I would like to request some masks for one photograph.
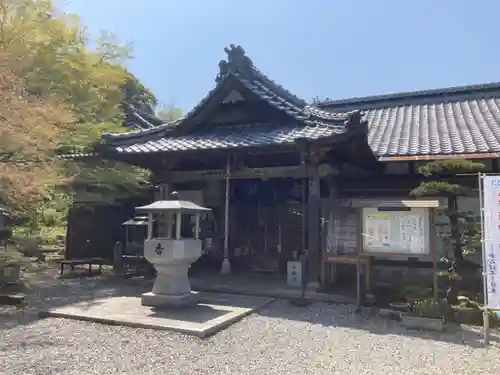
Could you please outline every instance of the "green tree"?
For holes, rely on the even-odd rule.
[[[29,171],[34,175],[42,164],[53,165],[52,173],[37,173],[41,176],[53,176],[51,185],[42,179],[31,178],[33,191],[43,189],[44,194],[37,194],[39,207],[24,212],[42,212],[44,208],[55,196],[81,194],[92,191],[92,198],[110,202],[120,193],[128,194],[142,187],[149,177],[146,172],[122,163],[107,161],[74,161],[70,160],[60,163],[55,153],[89,152],[100,141],[102,132],[121,132],[126,130],[122,125],[124,116],[123,109],[124,97],[129,95],[126,100],[148,102],[154,106],[156,99],[122,65],[123,61],[130,57],[130,46],[118,42],[113,34],[103,32],[96,40],[90,41],[84,27],[76,15],[60,14],[51,0],[0,0],[0,47],[2,65],[12,77],[28,105],[38,106],[39,111],[32,111],[32,117],[22,125],[23,116],[14,116],[10,122],[17,125],[8,128],[19,139],[23,131],[38,142],[31,144],[19,142],[10,145],[2,141],[0,153],[11,153],[10,147],[25,150],[16,162],[3,163],[1,168],[19,168],[28,179]],[[61,108],[59,118],[47,120],[43,108],[49,112],[50,106]],[[0,197],[2,201],[9,202],[21,188],[19,184],[11,184],[12,188],[9,197]],[[35,123],[42,132],[51,135],[43,137],[32,128]],[[132,80],[135,87],[133,96],[126,89]],[[2,88],[8,91],[12,85],[9,80]],[[24,162],[34,155],[37,162]],[[5,169],[1,176],[4,180],[9,177]],[[57,131],[45,123],[57,125]],[[63,198],[63,202],[72,201]]]
[[[127,71],[127,75],[122,86],[123,94],[122,104],[124,113],[131,109],[147,115],[154,116],[156,107],[158,105],[158,101],[152,92],[148,89],[131,73]]]
[[[170,106],[164,106],[159,109],[156,114],[157,117],[162,120],[168,122],[176,120],[182,117],[182,113],[181,109],[172,105],[168,105]]]
[[[2,158],[0,165],[0,202],[17,216],[24,216],[32,212],[48,197],[63,175],[61,164],[55,154],[58,146],[57,139],[74,126],[73,113],[65,106],[51,96],[37,97],[28,94],[15,76],[5,67],[0,67],[0,133],[0,154]]]
[[[467,272],[470,266],[466,259],[468,255],[475,254],[481,247],[480,219],[473,212],[460,212],[457,205],[457,197],[462,196],[468,196],[473,195],[471,188],[458,183],[450,182],[450,179],[461,173],[480,172],[485,166],[481,163],[464,159],[450,159],[446,160],[439,160],[427,163],[419,168],[419,173],[432,180],[421,182],[419,186],[411,190],[410,194],[414,196],[443,196],[448,198],[448,207],[443,211],[449,219],[450,232],[440,234],[446,242],[452,246],[452,260],[444,259],[449,265],[448,274],[451,283],[447,292],[448,302],[456,305],[459,288],[466,284],[463,280],[472,281]]]

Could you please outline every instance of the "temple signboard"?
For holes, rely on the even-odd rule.
[[[429,233],[429,212],[427,208],[413,208],[409,211],[381,211],[376,208],[363,208],[363,251],[370,253],[386,253],[407,255],[424,256],[430,254]]]
[[[305,166],[299,165],[296,166],[271,167],[255,168],[243,168],[230,171],[230,179],[274,178],[304,178],[308,176]],[[225,179],[225,169],[215,169],[213,170],[174,171],[172,173],[172,178],[173,182],[184,182],[206,180],[221,180]],[[318,168],[318,174],[321,176],[326,175],[333,170],[326,164],[321,164]]]
[[[292,177],[299,178],[306,177],[306,169],[302,166],[286,166],[284,167],[244,168],[231,171],[230,175],[230,179],[266,178]],[[176,171],[172,172],[172,178],[174,182],[182,182],[200,180],[221,180],[225,178],[225,169],[219,169],[217,170],[182,171]]]

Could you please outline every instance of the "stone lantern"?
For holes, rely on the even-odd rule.
[[[199,238],[200,228],[200,216],[210,211],[210,209],[188,201],[174,200],[160,200],[148,205],[136,208],[137,212],[146,213],[148,217],[148,226],[147,237],[144,244],[144,257],[156,268],[157,274],[152,292],[142,294],[142,305],[154,307],[165,307],[170,306],[179,307],[198,303],[198,296],[196,292],[192,292],[188,276],[188,269],[202,254],[202,244]],[[163,222],[167,226],[165,236],[154,236],[153,224],[155,219],[154,215],[164,215],[165,220],[157,220],[158,224]],[[186,225],[191,226],[186,232]],[[164,233],[159,229],[157,233]]]

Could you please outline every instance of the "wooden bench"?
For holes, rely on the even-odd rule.
[[[3,305],[8,305],[13,306],[20,305],[24,303],[25,295],[20,293],[10,294],[5,294],[0,292],[0,306]]]
[[[104,261],[103,259],[99,258],[87,258],[83,259],[79,259],[63,260],[58,262],[60,265],[60,276],[62,276],[63,275],[65,266],[69,266],[71,267],[71,271],[74,272],[75,270],[75,266],[82,265],[88,265],[88,273],[91,274],[92,272],[92,265],[98,265],[98,272],[101,273],[102,265]]]

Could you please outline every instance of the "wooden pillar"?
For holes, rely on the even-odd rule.
[[[363,247],[363,233],[362,235],[363,227],[362,208],[356,208],[356,220],[357,222],[356,226],[358,229],[357,245],[356,252],[355,257],[356,255],[356,305],[358,309],[360,309],[363,301],[362,289],[361,284],[361,266],[362,268],[361,259],[361,255]]]
[[[67,219],[65,244],[64,257],[65,260],[71,259],[71,249],[73,249],[73,224],[76,218],[75,211],[76,213],[76,209],[73,202],[71,207],[69,208],[67,216]]]
[[[304,251],[308,248],[307,235],[307,216],[308,184],[308,178],[304,178],[301,182],[301,210],[302,214],[301,221],[301,250]]]
[[[330,203],[331,210],[330,208],[326,213],[327,215],[326,220],[330,221],[339,218],[339,209],[334,202],[339,196],[339,190],[337,184],[337,178],[331,175],[328,179],[328,184],[329,194],[328,196]],[[322,244],[321,254],[320,275],[320,281],[321,287],[326,287],[326,274],[324,258],[329,255],[338,255],[338,249],[339,248],[335,247],[335,253],[331,254],[325,254],[328,240],[328,232],[329,226],[325,226],[324,229],[325,233],[324,234],[325,240]],[[338,272],[338,264],[328,264],[328,273],[329,281],[334,284],[337,282]],[[339,233],[335,233],[336,236]]]
[[[231,268],[229,260],[229,219],[230,191],[230,187],[231,161],[229,156],[226,160],[225,177],[225,192],[224,215],[224,256],[222,264],[220,274],[231,274]]]
[[[169,170],[167,166],[163,169],[158,169],[153,171],[153,181],[157,184],[159,188],[155,194],[154,200],[168,200],[171,192],[172,184],[172,178],[170,168]]]
[[[309,186],[307,209],[307,230],[308,234],[307,238],[308,242],[308,264],[309,286],[312,288],[318,288],[320,279],[320,266],[321,260],[320,237],[320,180],[317,168],[317,164],[312,157],[308,166]]]

